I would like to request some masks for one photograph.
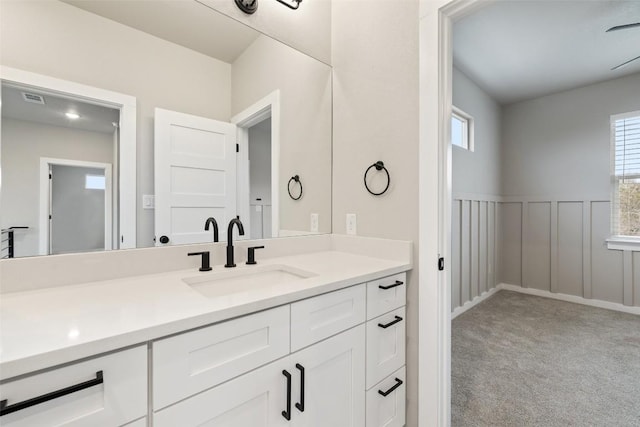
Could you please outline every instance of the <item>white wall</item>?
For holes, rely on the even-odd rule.
[[[109,134],[85,131],[7,118],[2,117],[1,147],[2,167],[2,190],[0,203],[3,207],[0,228],[6,228],[12,226],[28,226],[30,230],[15,232],[16,257],[37,255],[39,251],[39,191],[40,157],[47,157],[89,161],[113,164],[113,137]]]
[[[609,198],[610,189],[609,150],[610,143],[609,126],[610,115],[640,109],[640,73],[629,76],[510,105],[503,108],[503,155],[502,196],[568,196]]]
[[[501,106],[474,82],[454,67],[452,88],[454,105],[473,117],[474,121],[474,150],[470,151],[457,146],[452,146],[453,156],[453,171],[452,182],[454,195],[461,193],[479,195],[501,195],[501,164],[500,160],[501,150],[500,142],[501,122]]]
[[[17,1],[3,0],[0,16],[0,64],[54,77],[90,85],[137,97],[137,246],[153,246],[153,210],[142,210],[142,194],[154,194],[153,177],[153,114],[156,107],[227,121],[231,118],[231,66],[225,63],[58,1]]]
[[[258,11],[251,15],[247,15],[236,6],[234,1],[224,0],[198,0],[202,3],[245,24],[325,63],[331,63],[331,10],[332,4],[331,0],[306,0],[302,2],[298,10],[292,10],[274,0],[258,0]]]
[[[332,92],[330,67],[261,34],[240,56],[232,65],[232,115],[238,114],[277,89],[280,93],[281,111],[281,121],[280,136],[280,165],[279,169],[280,209],[280,230],[310,231],[310,213],[319,213],[319,232],[331,232],[331,118]],[[304,186],[304,196],[298,201],[291,200],[286,191],[286,183],[295,174],[299,174]]]
[[[333,145],[333,232],[345,234],[345,213],[356,213],[358,235],[418,241],[418,127],[419,121],[418,86],[418,2],[405,0],[374,0],[365,2],[351,1],[335,1],[332,6],[332,64],[334,68]],[[414,269],[408,276],[407,299],[407,426],[417,426],[418,372],[418,269],[418,249],[414,245]],[[366,168],[378,160],[383,160],[390,173],[392,181],[388,193],[378,197],[369,194],[363,184],[363,174]]]

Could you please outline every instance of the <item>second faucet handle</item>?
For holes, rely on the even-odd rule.
[[[198,252],[188,253],[188,256],[196,256],[200,255],[202,257],[201,260],[201,266],[199,270],[200,271],[211,271],[212,269],[210,265],[210,252],[208,251],[204,251],[202,252]]]
[[[255,260],[255,250],[258,249],[262,249],[265,247],[263,246],[255,246],[253,247],[249,247],[248,250],[247,260],[246,264],[251,265],[258,264]]]

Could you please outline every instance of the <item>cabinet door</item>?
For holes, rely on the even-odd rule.
[[[282,416],[282,411],[287,410],[287,379],[283,374],[283,370],[288,370],[290,365],[289,357],[277,361],[168,407],[154,414],[154,427],[187,427],[191,426],[226,427],[273,427],[288,426],[288,421]]]
[[[361,325],[291,355],[291,366],[295,374],[292,401],[293,410],[292,421],[295,426],[340,427],[359,427],[365,425],[365,327]],[[301,402],[301,385],[304,385],[304,412],[297,407]],[[302,384],[302,370],[304,370],[304,384]]]

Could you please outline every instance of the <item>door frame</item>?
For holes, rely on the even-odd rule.
[[[137,233],[136,228],[137,219],[136,200],[137,191],[136,174],[136,137],[137,103],[136,97],[91,86],[5,66],[0,66],[0,79],[9,84],[28,89],[34,89],[41,93],[76,99],[85,102],[120,110],[120,119],[118,130],[119,139],[117,149],[118,180],[117,195],[114,199],[114,206],[119,206],[119,215],[113,217],[115,225],[113,227],[118,233],[118,249],[136,248]]]
[[[420,113],[419,132],[419,270],[419,344],[418,410],[419,426],[447,427],[451,422],[451,248],[452,152],[450,144],[450,118],[452,111],[452,22],[491,4],[496,0],[420,0],[419,38],[419,109]],[[438,270],[438,260],[441,256],[446,260],[443,272]]]
[[[112,165],[107,163],[92,162],[69,159],[65,159],[40,157],[39,196],[39,255],[51,255],[51,249],[50,211],[52,202],[51,197],[51,189],[49,175],[52,165],[100,169],[104,170],[105,178],[105,211],[104,250],[112,250],[113,228],[112,208],[113,202]]]
[[[250,236],[251,225],[250,220],[249,172],[248,146],[249,140],[249,128],[271,116],[271,188],[272,220],[271,225],[272,237],[278,237],[280,226],[279,214],[280,202],[280,179],[279,175],[280,155],[281,110],[280,91],[276,90],[236,115],[232,117],[231,122],[237,126],[237,142],[239,146],[239,152],[237,158],[237,189],[238,193],[237,204],[237,211],[248,231],[244,236]]]

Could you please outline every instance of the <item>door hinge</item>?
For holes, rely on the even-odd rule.
[[[440,257],[438,261],[438,269],[439,271],[443,271],[445,268],[445,259],[442,257]]]
[[[236,152],[239,152],[239,145],[240,144],[236,143]]]
[[[122,234],[121,239],[121,243],[125,242],[124,241],[124,238]]]
[[[52,175],[51,172],[49,175],[49,179],[52,179]]]
[[[49,215],[49,220],[53,219],[52,218],[52,215]]]

